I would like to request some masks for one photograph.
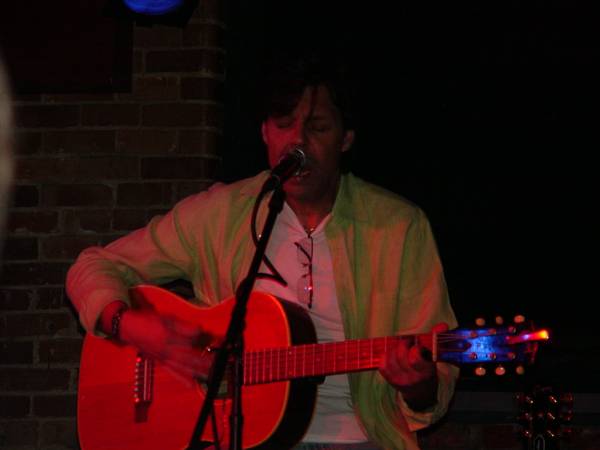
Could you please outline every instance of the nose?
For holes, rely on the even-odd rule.
[[[289,142],[293,145],[303,146],[306,142],[306,127],[303,121],[297,119],[292,131],[291,142]]]

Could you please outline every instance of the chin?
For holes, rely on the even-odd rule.
[[[306,180],[298,179],[294,177],[285,184],[284,189],[287,195],[294,198],[299,199],[305,199],[310,198],[311,194],[313,190],[311,185],[306,182]]]

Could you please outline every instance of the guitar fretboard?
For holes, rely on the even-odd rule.
[[[399,338],[393,336],[370,339],[349,340],[340,342],[301,345],[282,348],[268,348],[249,351],[244,354],[244,384],[248,385],[266,383],[304,377],[326,376],[335,374],[374,369],[380,366],[381,359]]]

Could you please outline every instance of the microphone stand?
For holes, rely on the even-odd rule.
[[[236,301],[223,345],[216,353],[210,372],[206,394],[203,405],[187,450],[198,450],[204,447],[200,440],[224,375],[230,354],[233,358],[233,395],[232,408],[230,416],[230,450],[242,450],[242,430],[243,426],[242,403],[243,365],[243,355],[244,349],[243,332],[248,300],[256,280],[277,215],[281,212],[285,198],[281,181],[277,180],[269,205],[269,212],[250,267],[246,278],[241,282],[236,291]],[[271,183],[267,188],[270,178],[263,188],[263,193],[271,188]],[[214,436],[217,441],[218,436]]]

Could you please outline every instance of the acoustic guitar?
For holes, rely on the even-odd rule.
[[[242,405],[244,420],[242,444],[244,449],[289,449],[301,439],[310,423],[317,391],[316,378],[334,374],[378,369],[383,357],[398,341],[398,336],[382,337],[318,344],[313,324],[303,307],[255,291],[249,299],[244,339],[245,343]],[[187,448],[204,400],[204,383],[187,381],[131,347],[87,334],[83,343],[78,390],[78,430],[81,447],[85,450],[127,449],[132,450],[177,450]],[[544,330],[520,329],[514,326],[458,329],[437,334],[425,334],[414,337],[431,351],[432,360],[457,364],[480,364],[488,362],[519,365],[533,362],[539,341],[547,339],[549,334]],[[229,299],[212,308],[200,308],[161,288],[153,286],[138,286],[131,290],[132,308],[151,309],[163,316],[169,316],[196,325],[210,336],[200,345],[208,351],[214,349],[225,335],[235,300]],[[226,381],[214,406],[213,420],[207,424],[201,441],[212,442],[228,438],[231,390]]]

